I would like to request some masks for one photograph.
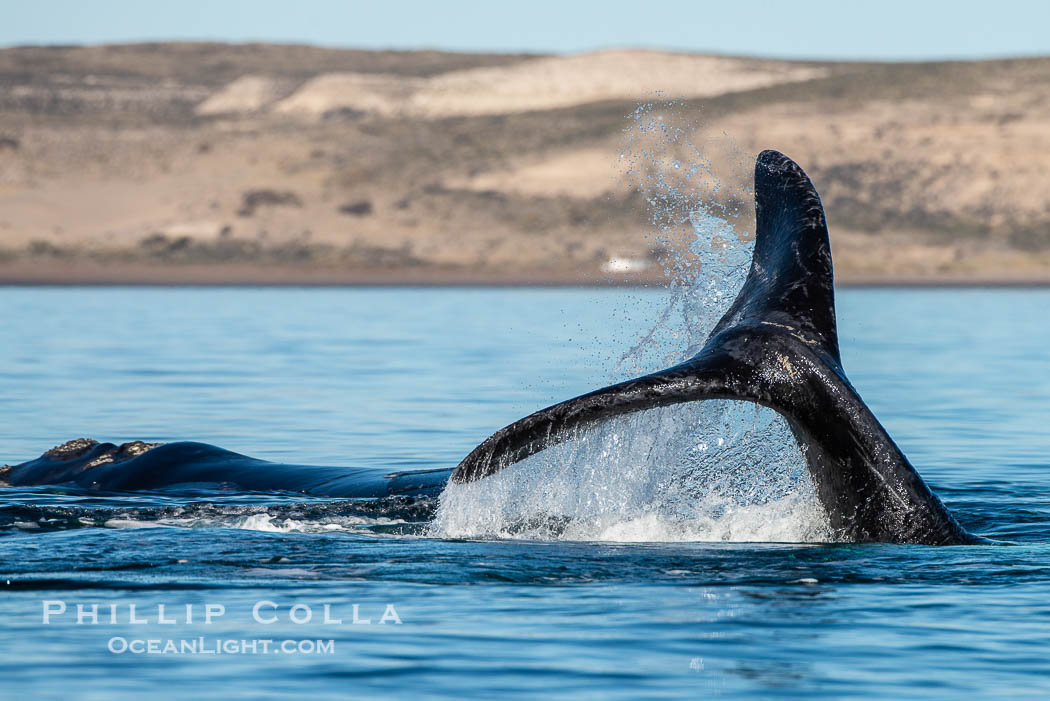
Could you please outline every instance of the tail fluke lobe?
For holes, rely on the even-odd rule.
[[[758,156],[755,171],[756,226],[755,248],[750,272],[734,303],[712,332],[712,337],[728,328],[750,322],[777,324],[795,331],[804,339],[817,342],[836,362],[840,362],[837,336],[831,251],[825,216],[820,198],[810,179],[796,163],[778,151],[766,150]]]

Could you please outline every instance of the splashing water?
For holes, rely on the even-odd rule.
[[[655,325],[618,360],[612,379],[618,380],[650,372],[681,362],[695,355],[744,282],[753,250],[753,240],[747,232],[753,228],[753,189],[750,184],[753,159],[725,135],[709,135],[683,100],[645,102],[629,116],[621,156],[624,180],[647,201],[650,212],[650,243],[668,277],[669,299]]]
[[[828,541],[832,537],[800,452],[785,421],[777,413],[747,402],[722,400],[656,408],[605,421],[479,482],[449,485],[444,492],[430,533],[446,537],[504,537],[548,539],[627,541]]]
[[[615,418],[576,432],[572,437],[477,483],[449,485],[444,492],[430,533],[446,537],[488,537],[620,541],[832,541],[833,535],[811,481],[804,456],[784,419],[773,411],[744,401],[707,401],[647,410]],[[727,138],[709,138],[698,148],[697,126],[687,120],[684,102],[645,102],[630,116],[621,158],[625,165],[624,176],[648,202],[653,230],[649,237],[669,278],[669,300],[655,325],[619,359],[610,379],[617,381],[680,363],[697,353],[744,283],[755,244],[737,230],[750,221],[745,203],[754,199],[745,179],[752,161]],[[726,182],[716,176],[716,171],[730,176]]]

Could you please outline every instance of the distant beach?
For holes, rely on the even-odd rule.
[[[327,269],[307,266],[285,267],[227,264],[208,264],[175,266],[94,264],[90,263],[49,263],[32,266],[0,263],[0,285],[59,286],[190,286],[213,287],[230,286],[293,287],[662,287],[671,283],[666,273],[658,268],[638,273],[609,273],[598,270],[560,269],[512,270],[490,269],[447,269],[381,270]],[[1050,272],[1044,274],[986,276],[970,274],[879,275],[875,276],[839,275],[836,280],[837,287],[854,288],[900,287],[1050,287]]]

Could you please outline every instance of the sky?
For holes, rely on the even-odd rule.
[[[340,47],[559,53],[610,47],[634,47],[790,58],[884,60],[1009,57],[1050,54],[1050,0],[1000,0],[939,2],[924,0],[801,0],[776,2],[771,0],[650,0],[583,2],[568,0],[407,1],[389,0],[182,0],[163,2],[136,0],[1,0],[0,46],[31,44],[73,44],[168,40],[260,41],[306,43]]]

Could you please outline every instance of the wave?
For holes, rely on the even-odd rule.
[[[120,498],[110,498],[110,504],[102,506],[64,506],[52,504],[18,504],[0,507],[0,532],[50,531],[90,528],[126,529],[181,528],[230,529],[277,533],[353,533],[375,535],[417,535],[435,510],[434,500],[397,498],[370,500],[319,501],[251,505],[240,503],[202,502],[183,504],[120,506]]]

